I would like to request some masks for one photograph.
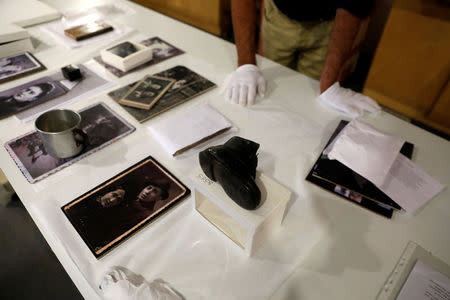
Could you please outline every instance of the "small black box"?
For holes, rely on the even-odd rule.
[[[66,66],[61,69],[64,77],[65,78],[71,81],[73,81],[78,80],[82,78],[82,75],[80,69],[75,65],[71,64]]]

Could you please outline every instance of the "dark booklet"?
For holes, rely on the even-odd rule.
[[[77,198],[62,207],[64,213],[97,259],[102,256],[148,224],[158,218],[190,194],[190,190],[166,169],[154,159],[149,156]]]
[[[322,152],[306,179],[311,182],[344,198],[384,216],[390,218],[394,210],[398,210],[402,208],[380,190],[372,183],[352,170],[336,160],[331,160]],[[332,135],[325,148],[329,145],[343,128],[347,125],[348,121],[342,120]],[[413,148],[413,144],[406,142],[403,146],[400,152],[411,159]]]

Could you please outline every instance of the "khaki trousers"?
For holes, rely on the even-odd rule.
[[[263,55],[271,60],[298,71],[303,74],[316,79],[320,79],[328,48],[329,40],[333,24],[333,20],[325,21],[316,21],[300,22],[292,20],[280,12],[272,0],[265,0],[265,6],[262,29]]]

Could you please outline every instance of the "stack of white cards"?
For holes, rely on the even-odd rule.
[[[28,31],[19,26],[12,24],[0,24],[0,58],[33,50],[34,48],[29,35]]]

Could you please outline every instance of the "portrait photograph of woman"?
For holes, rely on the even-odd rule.
[[[103,255],[115,246],[172,207],[190,193],[189,189],[152,158],[148,157],[73,201],[62,207],[63,211],[93,253],[97,258]]]
[[[18,54],[6,57],[0,58],[0,83],[14,79],[24,75],[33,73],[45,69],[45,67],[35,58],[29,53],[25,51],[25,53]]]
[[[38,79],[16,87],[0,92],[0,118],[4,117],[23,110],[27,108],[60,96],[66,93],[66,90],[60,86],[57,82],[48,77],[45,77]]]

